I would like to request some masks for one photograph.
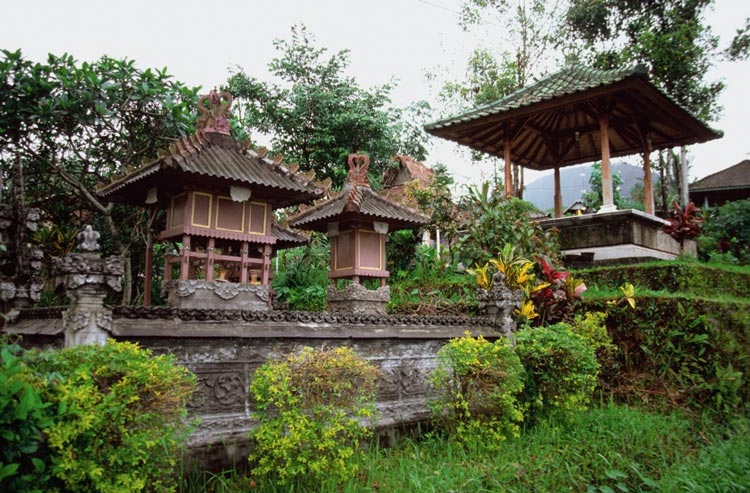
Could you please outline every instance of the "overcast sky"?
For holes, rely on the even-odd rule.
[[[492,25],[486,26],[481,35],[463,32],[456,22],[461,0],[289,0],[263,1],[131,0],[116,2],[99,1],[17,0],[2,3],[3,22],[0,31],[0,48],[12,50],[20,48],[28,59],[43,61],[48,53],[70,53],[80,61],[92,61],[104,54],[117,58],[132,58],[141,67],[167,68],[171,74],[188,85],[200,85],[207,90],[226,81],[229,67],[240,66],[249,74],[262,79],[268,79],[267,66],[276,53],[271,42],[276,38],[288,38],[292,24],[304,23],[317,39],[317,45],[332,50],[349,49],[351,53],[350,73],[364,87],[382,84],[394,78],[399,82],[392,99],[400,107],[422,98],[435,103],[435,90],[424,75],[428,72],[451,72],[457,76],[462,73],[465,59],[472,48],[492,38]],[[724,139],[690,147],[694,163],[690,179],[701,178],[750,157],[750,131],[747,123],[750,113],[750,62],[716,63],[709,75],[710,79],[724,79],[727,85],[719,103],[724,107],[721,119],[711,125],[725,132]],[[458,181],[471,183],[490,176],[491,170],[473,166],[454,144],[433,139],[428,164],[445,163]],[[724,47],[750,14],[750,0],[718,0],[709,20]]]

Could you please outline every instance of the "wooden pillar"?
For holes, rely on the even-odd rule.
[[[504,145],[504,153],[505,167],[504,171],[505,191],[505,197],[512,197],[514,194],[513,189],[512,174],[511,151],[511,138],[506,138]]]
[[[602,112],[599,116],[599,121],[601,142],[602,160],[601,164],[602,180],[602,205],[598,212],[611,212],[617,210],[613,198],[613,185],[610,164],[610,154],[608,128],[608,113]]]
[[[646,149],[643,154],[643,160],[644,176],[643,185],[645,213],[653,215],[655,211],[652,183],[652,176],[650,162],[650,149]]]
[[[208,282],[213,281],[214,266],[215,256],[215,238],[208,238],[207,254],[207,258],[205,264],[205,280]]]
[[[554,169],[554,217],[558,218],[562,217],[562,199],[560,177],[560,169],[558,164]]]
[[[153,236],[149,229],[147,232],[147,242],[145,256],[144,288],[143,305],[146,306],[150,306],[151,302],[151,295],[153,271]],[[166,274],[166,268],[165,270],[165,276]]]
[[[264,244],[262,253],[263,257],[262,270],[262,285],[266,286],[269,284],[270,276],[270,268],[271,264],[270,260],[271,254],[271,245]]]
[[[180,280],[187,280],[189,275],[190,257],[190,250],[191,252],[190,243],[191,239],[190,235],[186,234],[183,237],[182,246],[180,254],[181,259],[180,272]]]
[[[241,242],[241,262],[240,279],[240,283],[244,284],[248,283],[248,265],[249,243],[247,242]]]

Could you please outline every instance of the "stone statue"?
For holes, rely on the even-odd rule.
[[[86,225],[83,231],[78,234],[77,238],[80,242],[78,247],[81,252],[95,252],[99,251],[98,239],[100,238],[100,233],[94,230],[91,225]]]

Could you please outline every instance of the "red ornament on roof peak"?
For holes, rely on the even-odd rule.
[[[196,129],[208,133],[218,133],[226,135],[230,135],[229,110],[233,99],[231,94],[225,91],[220,93],[214,89],[207,95],[201,96],[198,102],[199,117],[196,125]]]
[[[369,187],[368,171],[369,167],[369,156],[362,154],[350,154],[348,157],[349,172],[348,173],[348,182],[353,185],[358,186],[364,186]]]

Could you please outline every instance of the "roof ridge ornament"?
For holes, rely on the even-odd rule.
[[[362,154],[349,154],[348,159],[349,170],[348,175],[348,182],[353,185],[369,187],[368,171],[369,167],[369,156]]]
[[[198,106],[199,117],[195,128],[204,132],[212,132],[227,135],[231,135],[229,120],[229,109],[233,100],[232,95],[226,91],[219,93],[214,87],[208,95],[204,95],[199,98],[197,108]]]

